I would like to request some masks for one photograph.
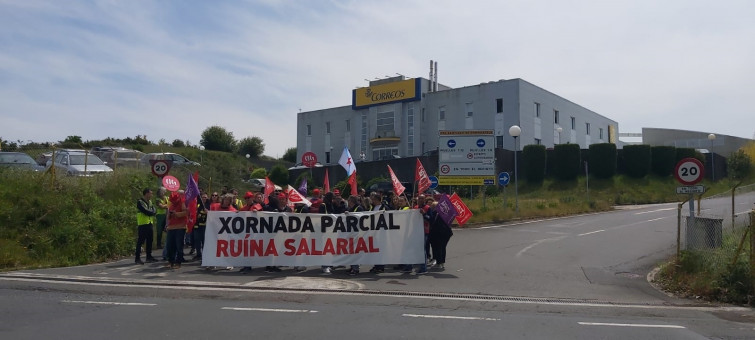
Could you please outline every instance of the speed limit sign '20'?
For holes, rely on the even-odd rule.
[[[169,171],[171,167],[172,163],[172,161],[164,160],[150,160],[150,163],[152,172],[155,176],[162,177],[166,175]]]
[[[674,176],[681,184],[686,185],[693,185],[699,182],[703,179],[704,171],[704,167],[702,163],[698,160],[694,158],[684,158],[678,162],[675,168]]]

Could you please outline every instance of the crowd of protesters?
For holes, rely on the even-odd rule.
[[[390,192],[385,195],[381,192],[373,192],[367,195],[364,189],[360,189],[357,195],[352,195],[344,199],[338,189],[323,194],[320,188],[313,189],[310,199],[311,205],[300,203],[290,205],[286,193],[276,192],[267,197],[267,204],[262,193],[247,192],[240,198],[237,190],[223,187],[220,193],[214,192],[210,195],[201,189],[196,201],[196,218],[191,219],[183,190],[167,194],[165,188],[160,187],[154,204],[152,200],[152,190],[143,189],[143,197],[137,201],[137,216],[138,234],[135,255],[135,264],[142,264],[141,255],[142,245],[146,253],[146,262],[158,262],[152,255],[153,229],[156,233],[156,249],[163,248],[162,259],[167,262],[166,268],[178,269],[185,260],[184,248],[190,248],[188,255],[193,255],[191,261],[202,261],[205,231],[208,211],[256,211],[334,214],[343,214],[370,211],[418,209],[423,216],[424,222],[424,241],[425,262],[417,264],[398,264],[391,267],[395,270],[405,273],[414,272],[418,275],[426,274],[429,268],[445,269],[446,247],[453,233],[451,227],[437,214],[434,198],[420,194],[410,202],[405,195],[398,196]],[[387,265],[374,265],[370,272],[376,274],[383,273]],[[356,264],[349,267],[348,275],[358,275],[361,267]],[[271,273],[283,271],[279,266],[267,266],[264,271]],[[323,274],[331,274],[335,268],[324,264],[321,268]],[[246,273],[252,272],[252,267],[242,267],[239,272]],[[163,231],[166,233],[165,246],[161,244]],[[300,188],[299,193],[303,196],[307,195],[306,189]],[[306,267],[293,267],[295,271],[305,271]]]

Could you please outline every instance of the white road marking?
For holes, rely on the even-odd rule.
[[[635,215],[638,215],[650,213],[664,211],[675,210],[678,208],[661,208],[663,209],[658,209],[649,211],[639,212],[635,213]]]
[[[653,328],[667,328],[680,329],[684,329],[687,327],[676,325],[671,325],[649,324],[632,324],[610,323],[604,323],[582,322],[577,323],[581,325],[594,326],[602,326],[625,327],[630,327]]]
[[[599,230],[595,231],[581,234],[578,235],[579,237],[597,233],[606,231],[604,230]]]
[[[10,273],[0,274],[0,280],[5,281],[52,283],[67,285],[116,287],[134,288],[134,283],[139,283],[138,288],[145,289],[162,289],[169,290],[238,292],[271,294],[270,289],[248,289],[237,284],[227,283],[219,283],[196,281],[178,281],[182,282],[194,282],[192,286],[181,286],[169,285],[151,280],[132,279],[127,282],[109,282],[103,278],[23,273],[16,273],[16,275],[27,275],[34,276],[38,278],[14,277]],[[615,305],[584,302],[577,302],[563,301],[551,302],[538,300],[532,301],[518,297],[511,297],[511,299],[497,302],[503,304],[522,304],[545,305],[574,306],[605,308],[622,308],[656,310],[668,309],[673,310],[687,310],[713,312],[717,311],[740,312],[752,311],[748,307],[717,307],[670,305],[624,304]],[[378,293],[374,292],[364,293],[357,291],[310,291],[279,289],[273,293],[280,294],[351,296],[370,296],[397,297],[391,291]],[[488,296],[481,296],[477,298],[473,296],[456,297],[452,296],[418,295],[401,295],[401,298],[458,301],[483,301],[491,303]],[[49,279],[46,277],[69,278],[86,278],[90,280],[97,279],[103,281],[95,282],[78,282],[74,281],[62,282]],[[214,284],[210,287],[200,286],[204,284]]]
[[[668,218],[666,217],[660,217],[662,218],[658,218],[645,221],[646,222],[651,222],[661,220],[665,218]]]
[[[225,310],[244,311],[250,311],[271,312],[294,313],[316,313],[319,311],[311,310],[304,310],[282,309],[275,309],[261,308],[239,307],[222,307],[221,309]]]
[[[410,314],[403,314],[401,315],[407,317],[422,318],[445,319],[450,319],[471,320],[494,321],[499,321],[501,320],[496,318],[474,317],[449,316],[443,315],[432,315]]]
[[[136,306],[155,306],[158,304],[144,303],[138,303],[118,302],[96,301],[91,301],[71,300],[63,300],[60,302],[69,303],[73,303],[94,304],[113,305]]]
[[[539,240],[532,244],[519,251],[516,255],[516,257],[521,257],[522,254],[534,247],[542,243],[547,242],[554,242],[566,238],[566,236],[563,236],[559,237],[551,238]]]

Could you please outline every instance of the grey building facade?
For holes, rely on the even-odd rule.
[[[549,148],[557,144],[570,143],[586,148],[595,143],[617,142],[618,130],[617,122],[521,79],[502,80],[458,88],[451,88],[424,78],[407,79],[401,76],[371,82],[369,87],[353,90],[352,105],[299,113],[297,119],[297,151],[299,160],[303,153],[310,151],[315,153],[322,164],[336,164],[345,145],[356,160],[368,161],[429,155],[438,150],[439,130],[493,130],[496,138],[496,148],[512,150],[531,144],[541,144]],[[514,125],[520,126],[521,133],[518,148],[509,133],[509,128]]]

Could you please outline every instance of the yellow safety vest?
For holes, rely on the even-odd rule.
[[[141,211],[137,210],[137,216],[136,214],[137,224],[138,226],[153,223],[155,223],[156,218],[153,216],[149,216],[145,214],[144,215]],[[153,205],[151,201],[147,201],[147,208],[149,209],[153,208]]]
[[[166,215],[167,211],[167,208],[160,208],[159,205],[156,208],[156,214],[159,215]],[[163,204],[165,205],[169,205],[169,197],[167,196],[163,196],[163,198],[158,200],[158,202]]]

